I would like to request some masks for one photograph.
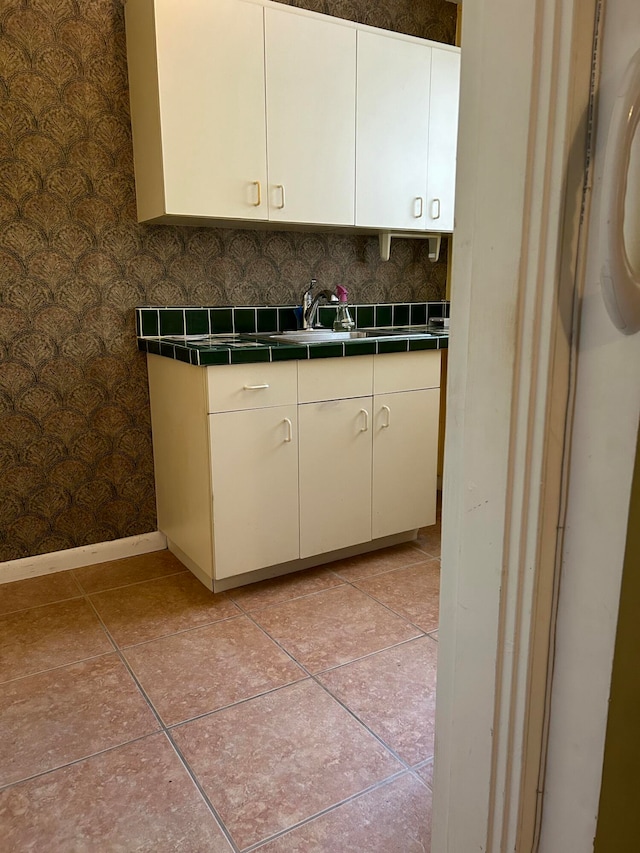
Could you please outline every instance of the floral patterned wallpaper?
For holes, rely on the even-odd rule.
[[[156,530],[152,453],[145,360],[135,345],[134,306],[142,304],[210,305],[291,303],[298,300],[303,284],[313,277],[328,287],[347,281],[353,301],[435,300],[444,297],[446,262],[430,264],[423,241],[395,241],[390,262],[380,262],[376,238],[344,235],[144,226],[136,223],[122,0],[5,0],[0,6],[0,562]],[[456,7],[445,0],[296,0],[295,5],[377,26],[451,43],[454,39]]]

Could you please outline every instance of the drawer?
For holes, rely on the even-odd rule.
[[[435,350],[379,355],[374,358],[374,394],[379,394],[440,387],[441,353]]]
[[[328,400],[349,398],[372,395],[373,375],[373,356],[360,356],[351,358],[341,358],[321,359],[298,362],[298,403],[320,402]]]
[[[279,363],[262,363],[242,365],[212,366],[207,368],[208,413],[243,410],[293,404],[297,403],[297,371],[295,361]]]

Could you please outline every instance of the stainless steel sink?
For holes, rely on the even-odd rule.
[[[274,333],[253,334],[249,336],[265,342],[274,341],[286,343],[298,343],[303,344],[316,343],[339,342],[356,339],[368,339],[378,340],[401,339],[409,337],[417,337],[428,338],[439,337],[438,332],[428,331],[424,326],[408,327],[384,327],[361,329],[348,332],[344,331],[337,332],[330,329],[312,329]]]
[[[266,336],[270,340],[294,343],[303,343],[338,342],[348,340],[368,337],[367,333],[363,331],[335,331],[328,329],[310,329],[308,330],[293,331],[282,333],[273,334]]]

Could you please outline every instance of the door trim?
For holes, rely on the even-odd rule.
[[[596,0],[542,0],[524,5],[491,0],[466,6],[462,34],[462,74],[455,233],[453,241],[452,314],[445,463],[440,647],[433,824],[433,852],[535,850],[544,763],[550,661],[557,595],[577,337],[577,318],[583,281],[584,242],[580,235],[586,159],[591,66]],[[509,86],[501,79],[509,68]]]

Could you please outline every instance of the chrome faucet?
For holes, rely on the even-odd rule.
[[[302,328],[307,330],[307,315],[311,307],[313,299],[313,290],[317,282],[315,279],[311,279],[310,283],[303,293],[301,298],[302,308]]]
[[[339,302],[337,295],[333,292],[329,290],[321,290],[313,298],[307,311],[304,315],[305,327],[307,329],[322,328],[321,324],[317,319],[317,314],[320,301],[327,302]]]
[[[318,308],[321,301],[326,302],[338,302],[338,297],[334,292],[327,289],[321,290],[314,296],[312,292],[316,284],[316,280],[312,279],[309,286],[302,295],[302,309],[303,329],[323,328],[317,319]]]

